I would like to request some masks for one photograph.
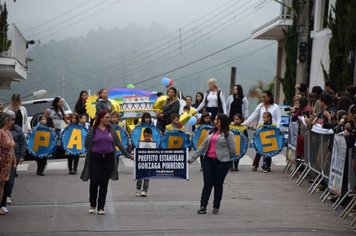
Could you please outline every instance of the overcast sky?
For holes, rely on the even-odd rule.
[[[155,23],[168,26],[172,31],[184,26],[203,16],[211,12],[210,16],[215,13],[214,11],[220,7],[229,6],[241,8],[253,2],[264,2],[261,0],[55,0],[15,0],[6,0],[9,12],[8,23],[15,23],[27,39],[35,39],[45,42],[51,39],[59,39],[86,34],[89,30],[101,27],[108,29],[115,27],[125,27],[131,23],[141,26],[145,26]],[[254,17],[250,15],[240,26],[252,30],[250,24]],[[270,0],[266,2],[274,2]]]

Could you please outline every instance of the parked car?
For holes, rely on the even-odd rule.
[[[28,116],[28,121],[30,125],[31,128],[35,127],[39,121],[40,116],[43,115],[44,111],[51,106],[54,99],[55,98],[44,98],[46,99],[41,99],[26,101],[22,102],[22,105],[27,108]],[[65,158],[65,154],[63,149],[61,148],[56,148],[56,153],[54,156],[57,158]],[[72,112],[69,106],[65,100],[63,106],[63,107],[65,114],[71,114]],[[35,157],[31,155],[30,155],[27,151],[25,160],[31,160],[35,159]],[[64,120],[63,122],[63,127],[65,127]],[[56,145],[60,145],[59,143]]]
[[[36,126],[38,122],[38,118],[42,115],[47,108],[51,107],[54,98],[44,98],[46,99],[41,99],[26,101],[22,102],[22,105],[26,107],[28,114],[28,122],[30,123],[30,127],[32,128]],[[63,107],[65,114],[69,114],[72,113],[72,112],[69,106],[65,100],[64,103]]]

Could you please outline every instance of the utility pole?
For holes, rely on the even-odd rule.
[[[310,32],[309,27],[309,9],[310,1],[308,0],[299,0],[299,5],[298,28],[298,55],[297,59],[296,78],[296,84],[304,83],[308,85],[307,73],[308,65],[308,60],[309,36]]]
[[[230,95],[232,95],[234,90],[234,88],[236,81],[236,67],[232,67],[231,69],[231,73],[230,86]]]

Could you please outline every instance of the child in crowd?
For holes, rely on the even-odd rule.
[[[208,112],[204,112],[206,113],[203,113],[198,123],[200,123],[196,126],[199,127],[201,125],[209,125],[213,126],[213,124],[211,118],[211,114]],[[200,171],[203,171],[203,156],[200,156],[200,162],[201,166]]]
[[[262,168],[263,172],[266,173],[271,171],[271,157],[264,157],[263,159],[263,163]],[[272,116],[270,112],[264,112],[263,115],[263,126],[266,125],[272,125]],[[256,153],[255,157],[253,162],[252,171],[257,171],[257,170],[261,156],[260,154]]]
[[[85,127],[88,131],[90,127],[90,125],[87,121],[87,117],[86,114],[82,113],[84,114],[80,114],[79,116],[79,120],[78,124]]]
[[[177,113],[172,113],[171,116],[171,124],[170,124],[166,126],[166,130],[183,130],[183,127],[179,120],[180,117],[179,116]]]
[[[186,123],[187,124],[184,124],[183,128],[184,132],[185,132],[190,135],[191,135],[193,128],[193,126]],[[189,105],[185,105],[187,106],[184,106],[183,111],[183,113],[186,113],[191,114],[191,107]]]
[[[79,161],[79,155],[77,155],[66,153],[67,159],[68,159],[68,163],[69,175],[75,175],[77,174],[77,170]],[[68,123],[68,126],[73,125],[79,125],[79,122],[80,118],[78,114],[77,113],[73,113],[71,117],[71,119]],[[74,166],[73,164],[74,161]]]
[[[199,124],[200,125],[213,125],[211,118],[211,114],[208,112],[204,112],[206,113],[203,113],[200,119]]]
[[[154,125],[154,123],[153,123],[151,114],[147,112],[144,112],[142,115],[141,119],[141,123],[143,124]]]
[[[240,114],[235,114],[233,117],[233,121],[230,125],[230,130],[232,130],[234,129],[239,131],[243,134],[248,138],[248,136],[247,127],[241,125],[243,121],[242,115]],[[231,162],[230,171],[239,171],[238,167],[239,163],[239,159],[235,160],[232,160]]]
[[[125,129],[125,125],[124,123],[120,121],[120,117],[119,112],[118,112],[114,110],[110,114],[110,122],[112,126],[113,126],[115,130],[118,130],[118,127]],[[117,148],[115,154],[115,155],[118,161],[119,161],[119,157],[121,153]],[[131,150],[131,145],[130,140],[129,138],[129,143],[127,149],[127,150]],[[119,137],[121,141],[121,137],[119,135]]]
[[[137,179],[136,188],[136,196],[146,197],[149,185],[149,179],[144,179],[142,182],[142,179]],[[143,142],[151,142],[152,140],[152,129],[147,127],[148,128],[145,128],[143,132],[144,138]],[[143,186],[142,184],[143,182]]]
[[[36,157],[37,169],[37,170],[36,174],[39,176],[45,176],[44,171],[45,167],[47,163],[47,158],[48,160],[49,156],[44,156],[42,157]],[[54,127],[52,119],[50,117],[43,115],[41,116],[40,116],[38,125],[36,126],[46,126],[52,128],[54,131]]]

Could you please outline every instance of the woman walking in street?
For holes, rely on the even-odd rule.
[[[89,213],[94,215],[96,207],[99,215],[104,215],[105,213],[104,209],[105,205],[108,185],[109,179],[118,180],[118,161],[115,157],[115,146],[120,149],[124,156],[130,159],[130,155],[121,143],[117,134],[113,127],[110,124],[110,113],[106,110],[101,110],[97,115],[97,119],[93,127],[89,131],[85,141],[85,146],[87,151],[84,168],[81,177],[82,181],[88,181],[90,178],[90,187],[89,196],[90,206]],[[98,189],[99,191],[99,197],[98,194]]]
[[[234,116],[237,114],[241,114],[243,119],[247,118],[249,114],[249,110],[247,97],[244,96],[243,90],[242,86],[239,84],[234,86],[233,94],[229,96],[226,103],[227,103],[227,114],[229,118],[230,123],[234,121]]]
[[[0,115],[0,199],[4,198],[3,197],[5,184],[9,179],[9,175],[12,168],[16,168],[16,159],[14,151],[15,143],[13,139],[12,135],[10,131],[11,125],[11,116],[5,113],[3,111]],[[0,215],[4,215],[8,213],[4,209],[0,209]]]
[[[268,112],[271,114],[272,118],[272,124],[276,126],[277,127],[279,127],[281,123],[281,114],[279,108],[279,107],[274,101],[274,99],[271,91],[267,90],[264,90],[261,97],[262,98],[262,102],[258,105],[257,106],[253,113],[248,117],[248,119],[243,122],[242,125],[246,126],[256,119],[257,119],[257,123],[256,127],[262,126],[264,124],[263,115],[264,113]],[[252,171],[257,171],[257,170],[261,156],[260,154],[256,153],[252,168]]]
[[[31,127],[29,125],[27,110],[23,105],[22,107],[22,99],[20,94],[13,94],[11,98],[11,101],[9,106],[4,109],[5,112],[9,110],[14,112],[15,114],[15,124],[16,124],[21,127],[25,135],[31,130]]]
[[[203,173],[204,185],[201,196],[200,209],[196,212],[199,214],[205,214],[212,188],[214,187],[213,214],[218,214],[223,193],[223,184],[230,167],[231,156],[235,156],[236,152],[234,134],[229,131],[229,126],[228,117],[224,114],[218,114],[214,121],[214,128],[210,130],[203,143],[187,162],[192,163],[203,154],[206,154],[203,163]]]
[[[217,82],[215,78],[212,78],[208,80],[209,91],[208,89],[206,93],[205,93],[203,101],[201,103],[197,109],[198,113],[199,112],[203,111],[203,108],[206,108],[206,112],[210,112],[213,120],[215,119],[215,117],[218,113],[222,113],[226,114],[226,109],[225,98],[222,92],[218,87],[218,86]]]

